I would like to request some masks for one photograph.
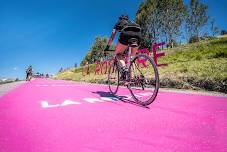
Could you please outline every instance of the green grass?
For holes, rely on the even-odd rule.
[[[170,64],[168,67],[159,69],[160,77],[161,82],[162,86],[169,87],[188,89],[197,89],[195,90],[201,89],[213,91],[226,92],[227,90],[227,61],[224,57],[220,59],[206,59],[198,61],[181,62],[173,64]]]
[[[160,77],[161,87],[176,88],[182,89],[205,90],[215,91],[227,93],[227,36],[223,36],[217,38],[213,40],[206,41],[202,41],[198,43],[189,44],[180,46],[172,49],[165,49],[166,56],[159,59],[158,60],[159,63],[168,63],[168,67],[159,67],[159,73]],[[81,81],[96,83],[105,83],[107,79],[107,75],[94,75],[94,72],[91,73],[90,75],[82,76],[82,68],[73,68],[69,70],[58,74],[55,78],[58,79]],[[91,66],[92,71],[94,71],[95,64]]]

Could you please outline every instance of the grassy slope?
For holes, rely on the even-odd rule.
[[[216,39],[215,40],[205,41],[198,43],[183,45],[176,48],[170,49],[165,51],[167,55],[164,57],[159,59],[158,63],[167,63],[170,64],[166,67],[159,67],[159,73],[162,87],[174,88],[193,89],[197,90],[202,89],[223,92],[227,93],[227,36],[223,36]],[[106,81],[107,75],[98,76],[93,73],[84,77],[82,75],[82,68],[73,69],[58,74],[55,78],[60,79],[80,81],[93,82],[97,82],[102,83]],[[91,68],[94,69],[94,64]]]

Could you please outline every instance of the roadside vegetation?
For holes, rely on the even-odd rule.
[[[191,44],[187,44],[176,47],[175,48],[165,49],[162,51],[166,52],[166,56],[158,60],[159,63],[167,63],[168,66],[158,68],[160,77],[161,87],[172,88],[184,89],[197,90],[206,90],[227,93],[227,36],[221,36],[223,37],[218,37],[211,40],[203,40],[203,41]],[[95,83],[106,83],[107,78],[107,74],[99,75],[94,74],[95,69],[95,65],[91,63],[90,69],[91,73],[84,76],[82,74],[82,67],[68,69],[68,70],[61,72],[54,77],[56,79],[60,79],[77,81],[81,81]]]

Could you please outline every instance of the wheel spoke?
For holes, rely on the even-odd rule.
[[[157,68],[153,60],[148,57],[148,56],[140,54],[136,56],[130,65],[130,75],[131,81],[129,84],[129,88],[131,93],[133,97],[138,103],[143,105],[147,105],[153,102],[157,94],[159,87],[159,78]],[[141,60],[145,60],[145,62],[143,64],[144,67],[138,66],[137,60],[139,59]]]

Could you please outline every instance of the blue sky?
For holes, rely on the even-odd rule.
[[[11,1],[13,0],[4,1],[0,0],[0,77],[19,77],[21,80],[25,75],[25,70],[28,65],[32,65],[35,72],[56,73],[62,67],[64,68],[73,66],[75,63],[79,64],[84,56],[91,46],[94,40],[97,35],[105,36],[105,35],[109,36],[113,26],[120,14],[128,14],[131,19],[134,19],[138,7],[142,0],[58,0],[45,0],[33,1],[29,0]],[[210,0],[201,0],[209,4],[209,15],[216,19],[216,23],[220,29],[227,29],[226,17],[224,16],[227,5],[227,1],[223,0],[216,1]]]

